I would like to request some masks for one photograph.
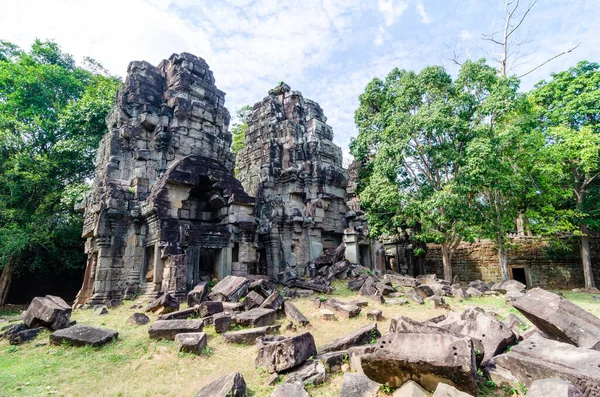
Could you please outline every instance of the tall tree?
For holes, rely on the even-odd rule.
[[[529,96],[536,107],[541,128],[546,136],[547,144],[544,152],[546,156],[545,171],[552,176],[554,181],[570,201],[570,205],[576,212],[576,216],[573,220],[577,225],[580,242],[580,249],[586,288],[595,288],[590,256],[589,239],[590,229],[600,230],[600,223],[597,202],[590,202],[597,197],[600,173],[600,64],[583,61],[568,70],[552,75],[552,80],[540,82]]]
[[[93,160],[99,141],[105,130],[105,118],[113,102],[120,80],[107,74],[94,63],[95,72],[77,66],[71,56],[63,52],[56,43],[36,40],[29,51],[23,51],[12,43],[0,42],[0,270],[0,305],[5,303],[13,274],[25,269],[42,271],[47,267],[65,268],[83,265],[81,230],[81,217],[74,212],[73,205],[87,186],[84,181],[93,175]]]
[[[232,129],[232,133],[233,137],[231,151],[237,156],[240,151],[245,147],[245,137],[248,126],[249,121],[252,113],[252,107],[249,105],[245,105],[240,108],[236,110],[236,114],[237,122],[233,124]],[[237,157],[236,160],[236,167],[234,171],[236,175],[238,174],[237,163]]]
[[[445,279],[452,280],[452,256],[462,240],[473,236],[472,226],[474,189],[468,185],[471,181],[465,174],[471,155],[478,155],[477,150],[470,150],[470,145],[481,136],[488,136],[512,109],[518,86],[517,80],[498,76],[496,70],[486,65],[484,61],[468,62],[462,65],[456,81],[441,67],[428,67],[418,73],[394,69],[384,81],[373,79],[360,97],[360,106],[354,116],[360,134],[351,144],[351,151],[355,158],[366,163],[367,176],[363,181],[364,187],[360,201],[365,206],[372,231],[376,234],[387,232],[393,234],[403,222],[421,224],[421,237],[441,244]]]

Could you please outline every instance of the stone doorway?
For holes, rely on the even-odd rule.
[[[527,286],[529,286],[529,284],[527,281],[527,277],[525,268],[521,267],[512,267],[511,269],[512,277],[513,279],[522,283]]]
[[[190,290],[201,281],[205,280],[209,280],[217,276],[217,263],[221,253],[222,249],[199,247],[190,247],[186,250],[187,260],[187,289]]]

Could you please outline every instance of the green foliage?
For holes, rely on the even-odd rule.
[[[442,244],[442,249],[451,253],[462,239],[472,240],[476,231],[473,227],[473,210],[478,190],[476,185],[482,177],[476,178],[472,173],[493,149],[493,135],[498,125],[504,122],[514,110],[518,84],[516,79],[497,76],[496,70],[479,61],[464,63],[455,81],[441,66],[427,67],[419,73],[395,69],[384,80],[373,79],[359,97],[360,105],[354,116],[360,134],[351,142],[351,151],[355,158],[365,164],[360,197],[366,211],[372,235],[395,234],[406,225],[421,225],[417,238]]]
[[[387,384],[384,384],[380,385],[379,390],[384,393],[386,394],[390,394],[392,393],[397,389],[393,387],[386,383]]]
[[[252,114],[252,108],[250,105],[246,105],[236,110],[236,116],[238,121],[232,126],[232,133],[233,137],[232,148],[232,152],[237,155],[241,149],[245,148],[245,134],[248,127],[248,123]]]
[[[0,269],[10,261],[15,265],[15,272],[25,268],[38,270],[43,269],[80,267],[84,264],[81,237],[81,217],[74,212],[73,205],[80,200],[87,187],[85,181],[93,175],[96,148],[106,128],[104,120],[113,102],[120,80],[105,73],[98,74],[77,66],[71,56],[62,52],[56,43],[36,40],[29,51],[24,51],[10,43],[0,42]]]

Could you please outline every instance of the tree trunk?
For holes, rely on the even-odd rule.
[[[585,284],[585,289],[590,289],[595,288],[595,283],[592,270],[591,258],[590,257],[589,237],[587,228],[584,224],[580,224],[580,230],[582,234],[580,243],[580,250],[583,268]]]
[[[508,270],[507,251],[503,237],[499,235],[497,237],[498,251],[498,255],[501,272],[502,278],[504,280],[509,280]]]
[[[10,257],[8,261],[2,271],[0,278],[0,307],[5,305],[12,279],[13,271],[13,261]]]
[[[451,265],[452,253],[450,249],[447,244],[448,243],[444,243],[441,245],[442,251],[443,267],[444,275],[444,279],[450,282],[452,282],[452,267]]]

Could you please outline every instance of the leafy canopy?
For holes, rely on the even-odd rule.
[[[74,212],[73,206],[87,186],[84,181],[93,175],[96,148],[106,128],[104,120],[113,103],[120,79],[109,75],[94,62],[95,72],[77,66],[70,55],[64,53],[56,43],[36,40],[27,52],[8,42],[0,42],[0,269],[11,259],[19,268],[74,267],[83,265],[81,241],[81,217]]]

